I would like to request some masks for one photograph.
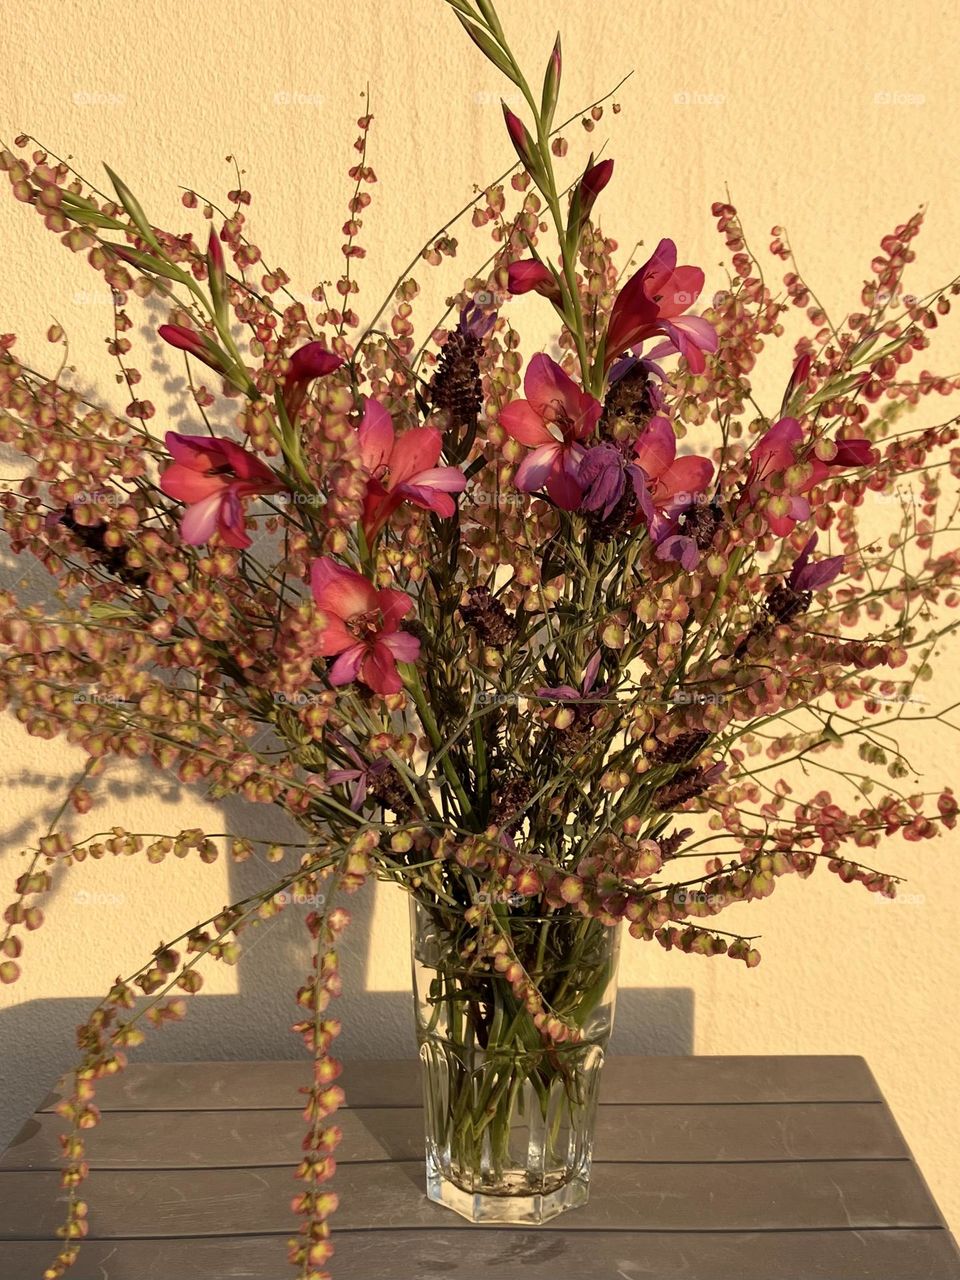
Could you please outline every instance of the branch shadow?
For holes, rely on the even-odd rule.
[[[292,1059],[306,1056],[301,1040],[289,1029],[302,1015],[294,994],[310,969],[309,937],[303,919],[309,908],[294,904],[245,935],[235,995],[200,994],[188,1001],[188,1017],[149,1037],[135,1060],[166,1061]],[[0,1012],[0,1150],[4,1147],[56,1079],[76,1065],[75,1031],[101,997],[60,996],[25,1001]],[[339,944],[343,991],[335,1012],[344,1026],[335,1048],[342,1059],[412,1059],[416,1055],[411,996],[407,991],[369,991],[368,980],[375,946],[374,894],[367,889],[345,900],[353,920]],[[621,989],[610,1053],[685,1055],[693,1052],[694,994],[686,988]],[[280,844],[302,842],[302,832],[279,810],[232,797],[216,802],[222,816],[221,830]],[[0,832],[0,848],[14,851],[35,836],[41,817],[52,815],[64,795],[64,777],[24,767],[6,782],[35,792],[38,812]],[[111,803],[150,794],[172,800],[180,795],[203,798],[203,791],[183,788],[174,778],[147,769],[121,775],[110,773],[100,780],[100,810]],[[229,865],[227,899],[234,903],[267,888],[285,871],[294,869],[299,852],[291,847],[284,864],[269,865],[260,857]],[[91,916],[90,946],[100,945],[97,920]],[[161,939],[144,936],[144,960]],[[46,906],[64,892],[64,881],[55,882]]]

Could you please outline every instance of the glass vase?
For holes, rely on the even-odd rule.
[[[614,1016],[620,929],[571,912],[535,917],[498,911],[498,926],[509,938],[512,952],[544,996],[550,1011],[580,1030],[580,1039],[555,1045],[547,1043],[509,981],[488,964],[476,962],[476,926],[467,923],[462,911],[411,901],[411,923],[414,993],[424,1103],[428,1197],[474,1222],[540,1224],[588,1199],[599,1079]]]

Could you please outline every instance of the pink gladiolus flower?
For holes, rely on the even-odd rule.
[[[540,353],[529,362],[524,379],[526,398],[509,402],[500,413],[500,423],[510,436],[532,450],[519,466],[515,481],[517,488],[524,492],[534,492],[544,487],[552,501],[563,510],[574,510],[580,503],[583,493],[577,477],[580,462],[585,452],[584,441],[593,434],[601,413],[601,405],[594,397],[584,391],[548,356]]]
[[[658,559],[678,561],[685,570],[691,571],[699,564],[700,552],[694,539],[684,533],[681,517],[705,503],[713,472],[713,465],[709,459],[698,455],[676,456],[676,438],[668,419],[659,416],[652,418],[635,446],[636,462],[651,481],[650,496],[654,512],[647,521],[650,538],[655,545]]]
[[[692,570],[699,562],[700,552],[695,539],[683,533],[684,517],[707,501],[707,490],[713,474],[713,466],[709,459],[696,455],[676,457],[676,438],[667,417],[653,417],[635,444],[632,456],[623,448],[608,442],[601,442],[588,450],[581,463],[578,478],[584,493],[580,510],[600,512],[607,519],[631,488],[636,500],[634,525],[645,521],[659,558],[679,560],[685,569]]]
[[[799,450],[803,443],[803,432],[798,420],[791,418],[782,418],[769,429],[754,446],[750,456],[750,463],[741,506],[754,504],[763,493],[767,482],[776,477],[782,477],[787,469],[797,464]],[[809,502],[801,495],[817,483],[818,468],[812,468],[809,476],[787,495],[789,506],[785,514],[766,513],[767,521],[772,531],[781,537],[789,534],[796,524],[809,518],[811,511]]]
[[[869,465],[875,460],[876,455],[870,442],[861,438],[836,441],[836,456],[828,463],[813,455],[803,457],[804,435],[802,427],[796,419],[788,417],[779,420],[758,441],[751,452],[749,469],[739,509],[755,504],[771,480],[776,479],[783,488],[787,470],[804,462],[808,464],[806,478],[783,491],[789,503],[785,513],[766,512],[766,519],[771,530],[779,536],[787,536],[797,524],[809,518],[812,509],[804,495],[828,477],[832,471]]]
[[[697,266],[676,266],[677,251],[673,241],[664,238],[658,245],[652,256],[631,278],[620,292],[613,306],[607,331],[604,358],[606,368],[630,348],[655,335],[664,335],[674,348],[685,355],[692,371],[701,372],[705,364],[703,350],[716,350],[716,335],[707,321],[688,316],[680,326],[676,321],[696,300],[703,288],[704,274]]]
[[[462,492],[467,481],[458,467],[437,465],[442,447],[442,434],[432,427],[412,428],[397,438],[389,412],[375,400],[366,397],[364,404],[364,416],[358,432],[361,460],[369,475],[363,518],[365,536],[370,543],[394,511],[405,501],[444,517],[452,517],[456,508],[451,494]]]
[[[560,290],[552,273],[544,264],[534,259],[515,261],[508,266],[508,289],[511,294],[520,295],[531,291],[535,291],[554,302],[559,302],[561,298]]]
[[[651,497],[656,513],[662,512],[673,506],[685,506],[702,501],[709,487],[713,473],[713,463],[708,459],[698,455],[676,456],[677,440],[669,420],[662,416],[652,418],[637,441],[634,452],[636,461],[651,481]]]
[[[278,476],[252,453],[227,439],[202,436],[187,436],[167,431],[165,441],[174,462],[161,473],[160,486],[165,495],[188,505],[180,524],[181,534],[185,542],[191,545],[203,545],[217,532],[226,545],[241,549],[249,547],[251,543],[244,530],[242,499],[259,494],[277,493],[285,487]]]
[[[420,641],[416,636],[400,629],[400,623],[413,609],[413,600],[403,592],[393,589],[378,589],[365,577],[328,557],[313,561],[311,573],[312,594],[323,615],[318,654],[337,658],[327,673],[332,686],[341,686],[359,680],[377,693],[392,694],[401,691],[403,684],[396,662],[415,662],[420,652]]]
[[[718,349],[719,341],[718,335],[712,324],[701,316],[682,316],[661,323],[660,331],[666,338],[649,352],[650,359],[661,359],[676,353],[685,358],[692,373],[702,372],[705,366],[704,352],[714,353]]]
[[[309,383],[318,377],[325,376],[335,371],[344,364],[344,359],[315,340],[298,349],[290,358],[290,367],[284,383],[283,400],[287,415],[291,423],[297,415],[305,400]]]

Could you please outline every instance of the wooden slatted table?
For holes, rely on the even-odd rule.
[[[338,1114],[344,1137],[338,1152],[335,1280],[845,1280],[960,1280],[960,1256],[864,1060],[851,1057],[654,1057],[612,1059],[605,1066],[591,1198],[588,1205],[538,1228],[476,1227],[425,1200],[418,1068],[414,1062],[351,1063],[343,1074],[349,1105]],[[298,1087],[307,1081],[306,1064],[294,1062],[142,1064],[101,1084],[97,1099],[105,1118],[88,1136],[92,1171],[84,1193],[90,1204],[90,1236],[70,1277],[79,1280],[275,1280],[290,1273],[284,1247],[294,1227],[289,1208],[303,1127]],[[0,1279],[37,1280],[56,1249],[50,1242],[61,1219],[55,1091],[45,1100],[0,1161]]]

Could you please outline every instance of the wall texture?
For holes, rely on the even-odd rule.
[[[253,194],[253,237],[305,295],[318,280],[336,278],[360,92],[369,81],[375,118],[370,157],[380,179],[363,233],[361,314],[369,314],[418,245],[470,195],[511,163],[497,105],[502,86],[438,0],[295,0],[267,11],[231,0],[209,8],[172,0],[117,6],[94,0],[23,0],[7,23],[8,50],[0,90],[0,135],[29,132],[95,179],[103,159],[132,183],[158,223],[187,228],[178,183],[220,197],[235,183],[226,155],[237,155]],[[631,69],[636,73],[589,140],[571,127],[571,164],[592,144],[617,158],[616,184],[604,194],[604,226],[627,246],[669,234],[718,287],[722,252],[708,208],[728,188],[760,250],[773,223],[786,223],[800,263],[829,309],[851,306],[882,235],[924,202],[930,207],[913,289],[919,294],[957,271],[960,103],[954,51],[960,38],[960,10],[931,0],[919,0],[894,22],[874,3],[664,2],[504,0],[502,12],[527,67],[542,65],[558,25],[564,33],[566,115],[591,102]],[[807,883],[784,883],[772,901],[749,909],[742,926],[763,934],[764,963],[756,970],[627,946],[618,1046],[667,1053],[862,1053],[871,1065],[955,1230],[960,1228],[960,1119],[956,1070],[960,1041],[955,1001],[960,965],[955,944],[956,836],[920,847],[899,842],[884,849],[881,866],[909,877],[902,900],[890,904],[820,875]],[[71,1056],[71,1030],[84,1007],[159,941],[263,880],[265,869],[110,861],[73,870],[49,904],[49,926],[30,939],[22,983],[0,990],[0,1144]],[[98,277],[44,232],[35,216],[5,195],[0,204],[0,329],[21,334],[18,351],[38,366],[54,367],[43,334],[55,318],[70,334],[70,358],[102,396],[117,394],[102,344],[109,315]],[[295,919],[266,928],[245,968],[213,971],[185,1026],[157,1038],[144,1056],[280,1056],[294,1053],[292,991],[304,957]],[[344,1053],[378,1056],[410,1051],[403,904],[386,891],[362,897],[347,945]],[[2,874],[12,883],[19,850],[48,823],[80,758],[61,744],[33,742],[10,720],[0,724]],[[179,792],[168,780],[129,768],[111,773],[101,806],[78,831],[114,825],[161,833],[196,824],[212,830],[273,831],[273,816]],[[911,735],[915,764],[926,785],[955,780],[956,737],[940,724]],[[487,240],[463,224],[459,264],[426,280],[422,331],[463,268],[487,255]],[[955,650],[946,650],[936,681],[923,689],[931,710],[958,697]],[[932,368],[960,369],[956,328],[940,335]],[[0,579],[43,593],[36,570],[0,560]],[[790,360],[784,346],[761,384],[775,406]],[[153,400],[164,404],[165,365],[142,360]],[[524,315],[534,346],[545,339],[547,318],[533,306]]]

